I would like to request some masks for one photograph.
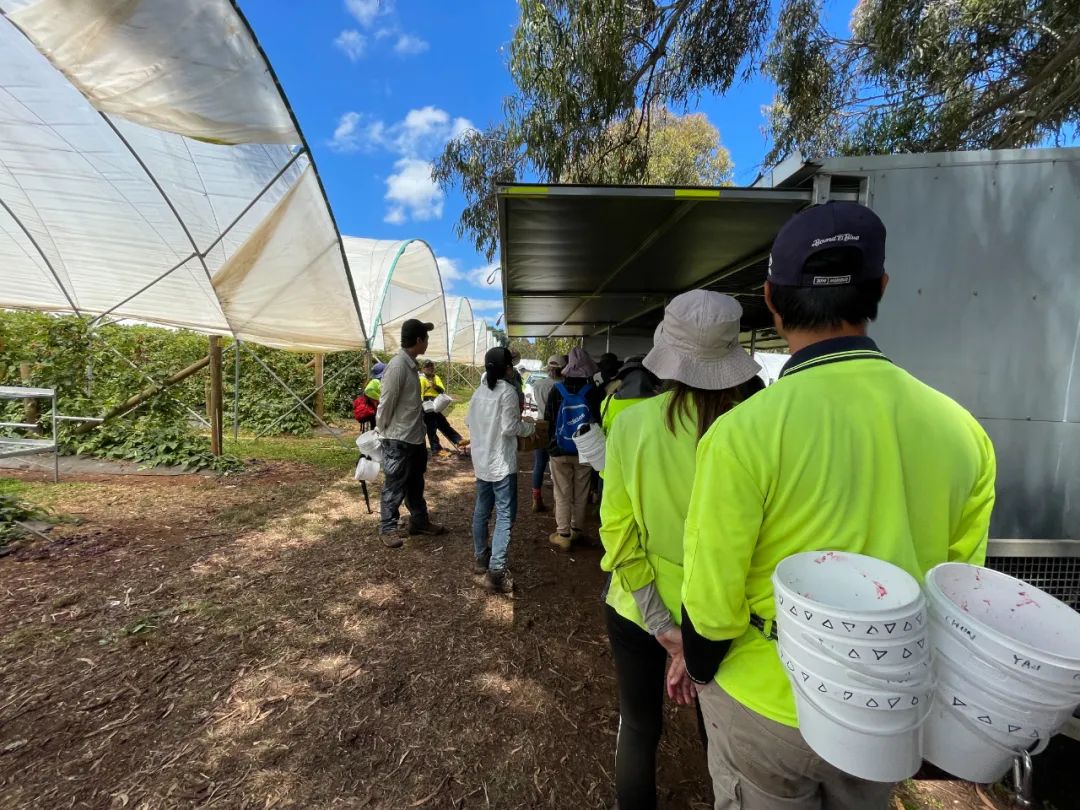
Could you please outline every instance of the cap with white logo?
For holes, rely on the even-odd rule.
[[[807,208],[788,220],[776,236],[770,255],[768,278],[773,285],[805,287],[841,286],[883,277],[886,230],[880,218],[869,208],[861,204],[837,201]],[[850,249],[859,255],[855,262],[844,262],[845,273],[839,276],[806,271],[806,264],[815,254],[836,248]]]

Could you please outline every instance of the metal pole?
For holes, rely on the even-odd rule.
[[[285,390],[295,399],[299,405],[321,425],[340,443],[347,448],[351,449],[351,445],[342,438],[341,435],[322,419],[310,408],[304,402],[260,357],[245,346],[243,347],[254,360]]]
[[[299,406],[294,405],[290,410],[282,414],[269,425],[256,434],[255,438],[260,438],[274,428],[280,421],[296,411]],[[354,361],[336,371],[330,378],[325,381],[324,386],[328,385],[353,367],[359,361]],[[303,398],[306,400],[316,392],[312,392]]]
[[[234,442],[238,441],[239,418],[238,411],[238,400],[240,384],[240,370],[241,364],[240,357],[240,353],[237,347],[234,359],[234,390],[232,420],[233,420],[233,436]],[[234,346],[239,347],[240,341],[236,340]]]
[[[607,329],[606,336],[605,352],[610,354],[611,334],[611,326],[609,325]]]
[[[57,418],[56,393],[54,388],[52,398],[52,434],[54,449],[54,483],[58,483],[59,471],[59,446],[57,430]]]

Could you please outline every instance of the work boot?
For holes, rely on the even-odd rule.
[[[513,593],[514,584],[512,576],[509,569],[493,569],[488,571],[485,581],[485,587],[491,592],[508,595]]]
[[[388,548],[401,548],[404,544],[404,539],[398,530],[391,530],[391,531],[380,533],[380,538],[383,544]]]
[[[472,568],[472,573],[476,575],[485,575],[489,572],[490,550],[489,548],[481,557],[475,558]]]
[[[429,522],[420,527],[410,526],[408,532],[410,536],[422,535],[427,536],[438,536],[446,534],[446,528],[442,525]]]
[[[564,535],[556,532],[549,535],[549,543],[553,546],[563,551],[570,551],[572,544],[572,537],[569,535]]]
[[[541,513],[549,511],[543,501],[541,489],[533,489],[532,510],[535,513]]]

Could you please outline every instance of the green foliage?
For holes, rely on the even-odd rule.
[[[459,235],[470,235],[477,249],[492,259],[498,240],[494,185],[527,177],[589,183],[710,183],[727,175],[722,164],[718,173],[709,159],[710,149],[691,159],[662,159],[672,147],[681,152],[682,145],[655,136],[681,120],[667,108],[684,109],[702,92],[724,93],[737,78],[746,57],[759,52],[767,30],[770,6],[767,0],[678,0],[665,4],[632,0],[519,0],[522,15],[510,46],[509,67],[517,92],[505,101],[505,119],[483,131],[474,130],[449,143],[432,174],[444,186],[459,186],[467,202],[457,226]],[[695,180],[688,180],[689,165],[706,171]],[[719,147],[710,153],[730,163]]]
[[[99,417],[136,394],[206,356],[208,349],[207,337],[195,333],[144,326],[105,325],[93,331],[87,319],[70,316],[58,317],[38,313],[0,311],[0,385],[33,385],[56,388],[59,412],[69,416]],[[191,413],[205,415],[209,381],[206,371],[202,371],[155,395],[132,411],[85,433],[76,433],[76,423],[60,423],[60,443],[65,451],[154,465],[164,464],[229,471],[241,466],[234,457],[213,458],[203,426]],[[241,355],[239,409],[240,426],[246,431],[304,435],[311,430],[312,418],[247,352],[253,352],[312,407],[314,402],[312,356],[247,345]],[[362,353],[327,354],[324,368],[326,417],[351,418],[351,403],[365,378]],[[27,413],[21,401],[0,401],[4,421],[40,420],[44,427],[48,414]],[[225,422],[231,422],[235,361],[231,350],[224,356]]]
[[[786,0],[764,68],[778,85],[777,98],[770,112],[773,146],[766,160],[772,162],[797,149],[814,158],[834,153],[877,153],[1022,147],[1059,139],[1080,121],[1080,17],[1075,0],[869,0],[858,4],[852,18],[850,39],[837,39],[823,26],[821,0]]]
[[[761,71],[778,85],[775,100],[765,113],[772,144],[764,162],[769,166],[797,149],[810,158],[836,154],[1022,147],[1080,134],[1080,18],[1076,0],[864,0],[855,5],[849,38],[835,37],[826,25],[824,0],[780,0],[776,24],[764,53],[772,5],[768,0],[673,0],[664,4],[634,0],[519,0],[521,15],[509,49],[509,70],[517,90],[505,101],[503,120],[448,143],[432,174],[445,187],[459,187],[467,201],[456,228],[491,260],[498,245],[495,185],[523,179],[592,183],[694,183],[714,183],[727,177],[720,140],[675,137],[671,122],[686,121],[667,111],[688,109],[703,93],[725,93],[735,81]]]
[[[40,520],[47,518],[47,512],[39,508],[20,500],[13,494],[0,492],[0,548],[2,548],[22,533],[22,529],[16,524],[17,521]]]

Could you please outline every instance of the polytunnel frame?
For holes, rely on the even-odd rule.
[[[434,250],[426,240],[418,238],[409,238],[402,241],[391,263],[379,295],[370,335],[366,335],[367,351],[372,352],[372,343],[376,336],[377,330],[382,327],[383,319],[383,311],[395,271],[401,258],[409,245],[415,242],[424,246],[431,258],[438,284],[438,299],[442,302],[443,318],[443,328],[446,333],[447,345],[447,362],[449,363],[452,352],[446,307],[446,296],[441,273]],[[408,311],[403,316],[409,316],[412,311]]]
[[[212,287],[213,279],[205,259],[243,218],[302,156],[306,156],[336,238],[339,253],[357,318],[364,340],[363,351],[370,356],[370,338],[364,323],[358,296],[340,231],[313,153],[301,127],[297,116],[275,70],[253,28],[236,0],[229,0],[229,5],[243,26],[275,87],[279,100],[288,114],[299,141],[289,159],[206,248],[200,251],[188,226],[156,176],[109,116],[94,106],[95,111],[114,134],[151,183],[173,216],[192,249],[192,253],[116,304],[93,317],[90,322],[89,336],[97,337],[97,328],[105,318],[197,258]],[[301,406],[342,445],[352,447],[324,419],[317,414],[275,373],[253,352],[242,344],[227,316],[224,321],[234,341],[233,345],[224,349],[222,354],[235,347],[237,351],[233,403],[234,440],[238,438],[237,412],[238,408],[240,349],[245,349],[298,404],[279,420]],[[43,262],[77,317],[85,317],[73,298],[73,292],[66,288],[48,256],[32,233],[7,203],[0,199],[0,205],[22,232]],[[129,358],[120,356],[134,369],[163,392],[168,388]],[[0,7],[0,14],[17,31],[29,40],[22,28],[10,20],[6,11]],[[445,297],[436,260],[436,274],[439,280],[440,297],[444,299],[444,323],[445,319]],[[325,380],[312,394],[326,386]],[[208,424],[200,415],[198,421]],[[81,417],[68,417],[81,421]],[[189,412],[198,415],[185,405]]]
[[[458,362],[454,360],[454,344],[457,337],[461,313],[464,305],[468,305],[470,314],[471,332],[472,359],[471,363],[464,364],[472,368],[476,368],[476,321],[471,302],[467,296],[459,296],[455,311],[453,327],[448,326],[448,342],[447,381],[448,385],[452,385],[454,380],[455,364]],[[458,377],[467,385],[470,381],[464,373],[459,373]]]

